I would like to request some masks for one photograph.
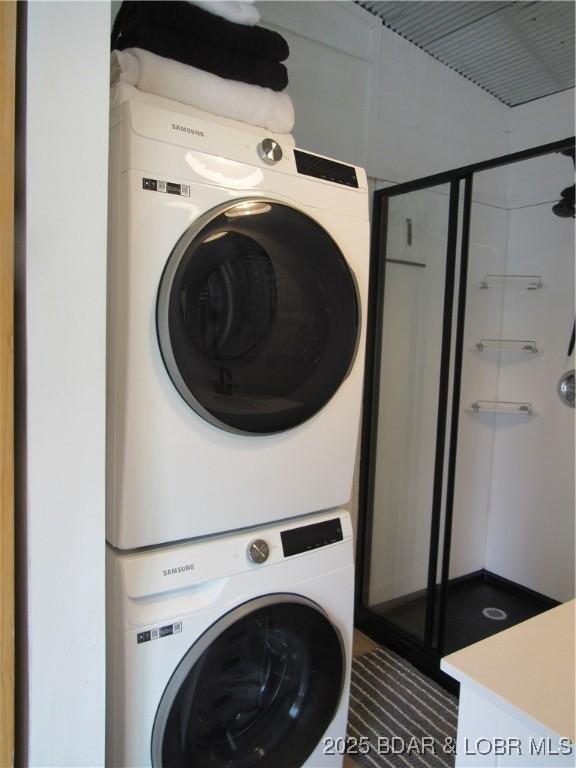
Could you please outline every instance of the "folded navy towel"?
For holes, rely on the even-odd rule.
[[[155,27],[139,24],[134,26],[126,27],[118,37],[114,49],[139,48],[209,72],[223,78],[260,86],[277,91],[284,90],[288,83],[287,68],[279,62],[230,50],[190,37],[185,33],[164,27]]]
[[[229,21],[222,17],[206,11],[183,0],[173,2],[169,0],[154,1],[150,0],[124,0],[114,22],[112,33],[112,49],[123,49],[128,46],[119,44],[125,28],[141,25],[166,27],[175,30],[206,42],[211,42],[223,48],[276,61],[283,61],[289,56],[289,48],[287,42],[279,33],[256,26],[249,26]]]

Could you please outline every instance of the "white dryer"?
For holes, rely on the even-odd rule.
[[[339,506],[350,498],[361,403],[369,250],[367,181],[363,170],[286,146],[265,135],[210,121],[174,101],[173,112],[132,97],[112,110],[111,137],[108,348],[107,540],[118,549],[131,549],[244,528]]]
[[[272,526],[139,553],[122,553],[107,547],[108,603],[107,757],[108,767],[208,768],[337,768],[342,760],[336,740],[346,735],[352,641],[353,607],[353,568],[352,533],[349,514],[340,510]]]

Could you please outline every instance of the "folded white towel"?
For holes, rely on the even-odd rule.
[[[120,82],[126,82],[144,91],[182,102],[205,111],[269,129],[276,133],[289,133],[294,126],[294,108],[290,96],[285,92],[275,92],[270,89],[222,78],[218,76],[138,48],[131,48],[122,51],[114,50],[111,56],[111,85]]]
[[[205,111],[191,105],[141,90],[125,82],[117,82],[110,88],[110,105],[112,110],[127,101],[143,103],[166,111],[179,113],[184,116],[189,116],[197,120],[204,121],[225,127],[233,131],[240,131],[244,134],[252,135],[262,140],[263,129],[257,126]],[[292,133],[276,133],[266,129],[267,134],[278,141],[285,147],[295,147],[295,141]]]
[[[229,0],[189,0],[192,4],[196,5],[209,12],[222,17],[229,21],[240,24],[251,26],[257,25],[261,17],[259,12],[253,4],[254,0],[245,0],[241,1]]]

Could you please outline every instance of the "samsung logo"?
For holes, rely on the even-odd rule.
[[[174,575],[185,572],[195,570],[195,564],[185,564],[187,565],[178,566],[174,568],[167,569],[163,569],[163,575],[166,576]]]
[[[197,136],[204,137],[204,132],[200,130],[183,125],[182,124],[172,123],[172,128],[173,130]]]

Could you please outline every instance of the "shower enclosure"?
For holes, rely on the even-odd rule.
[[[558,398],[557,388],[561,375],[574,368],[573,349],[569,349],[574,323],[574,234],[572,218],[557,204],[570,199],[574,138],[564,140],[375,192],[368,330],[368,364],[364,402],[357,565],[357,624],[374,637],[448,684],[438,667],[440,657],[537,614],[574,596],[574,411]]]

